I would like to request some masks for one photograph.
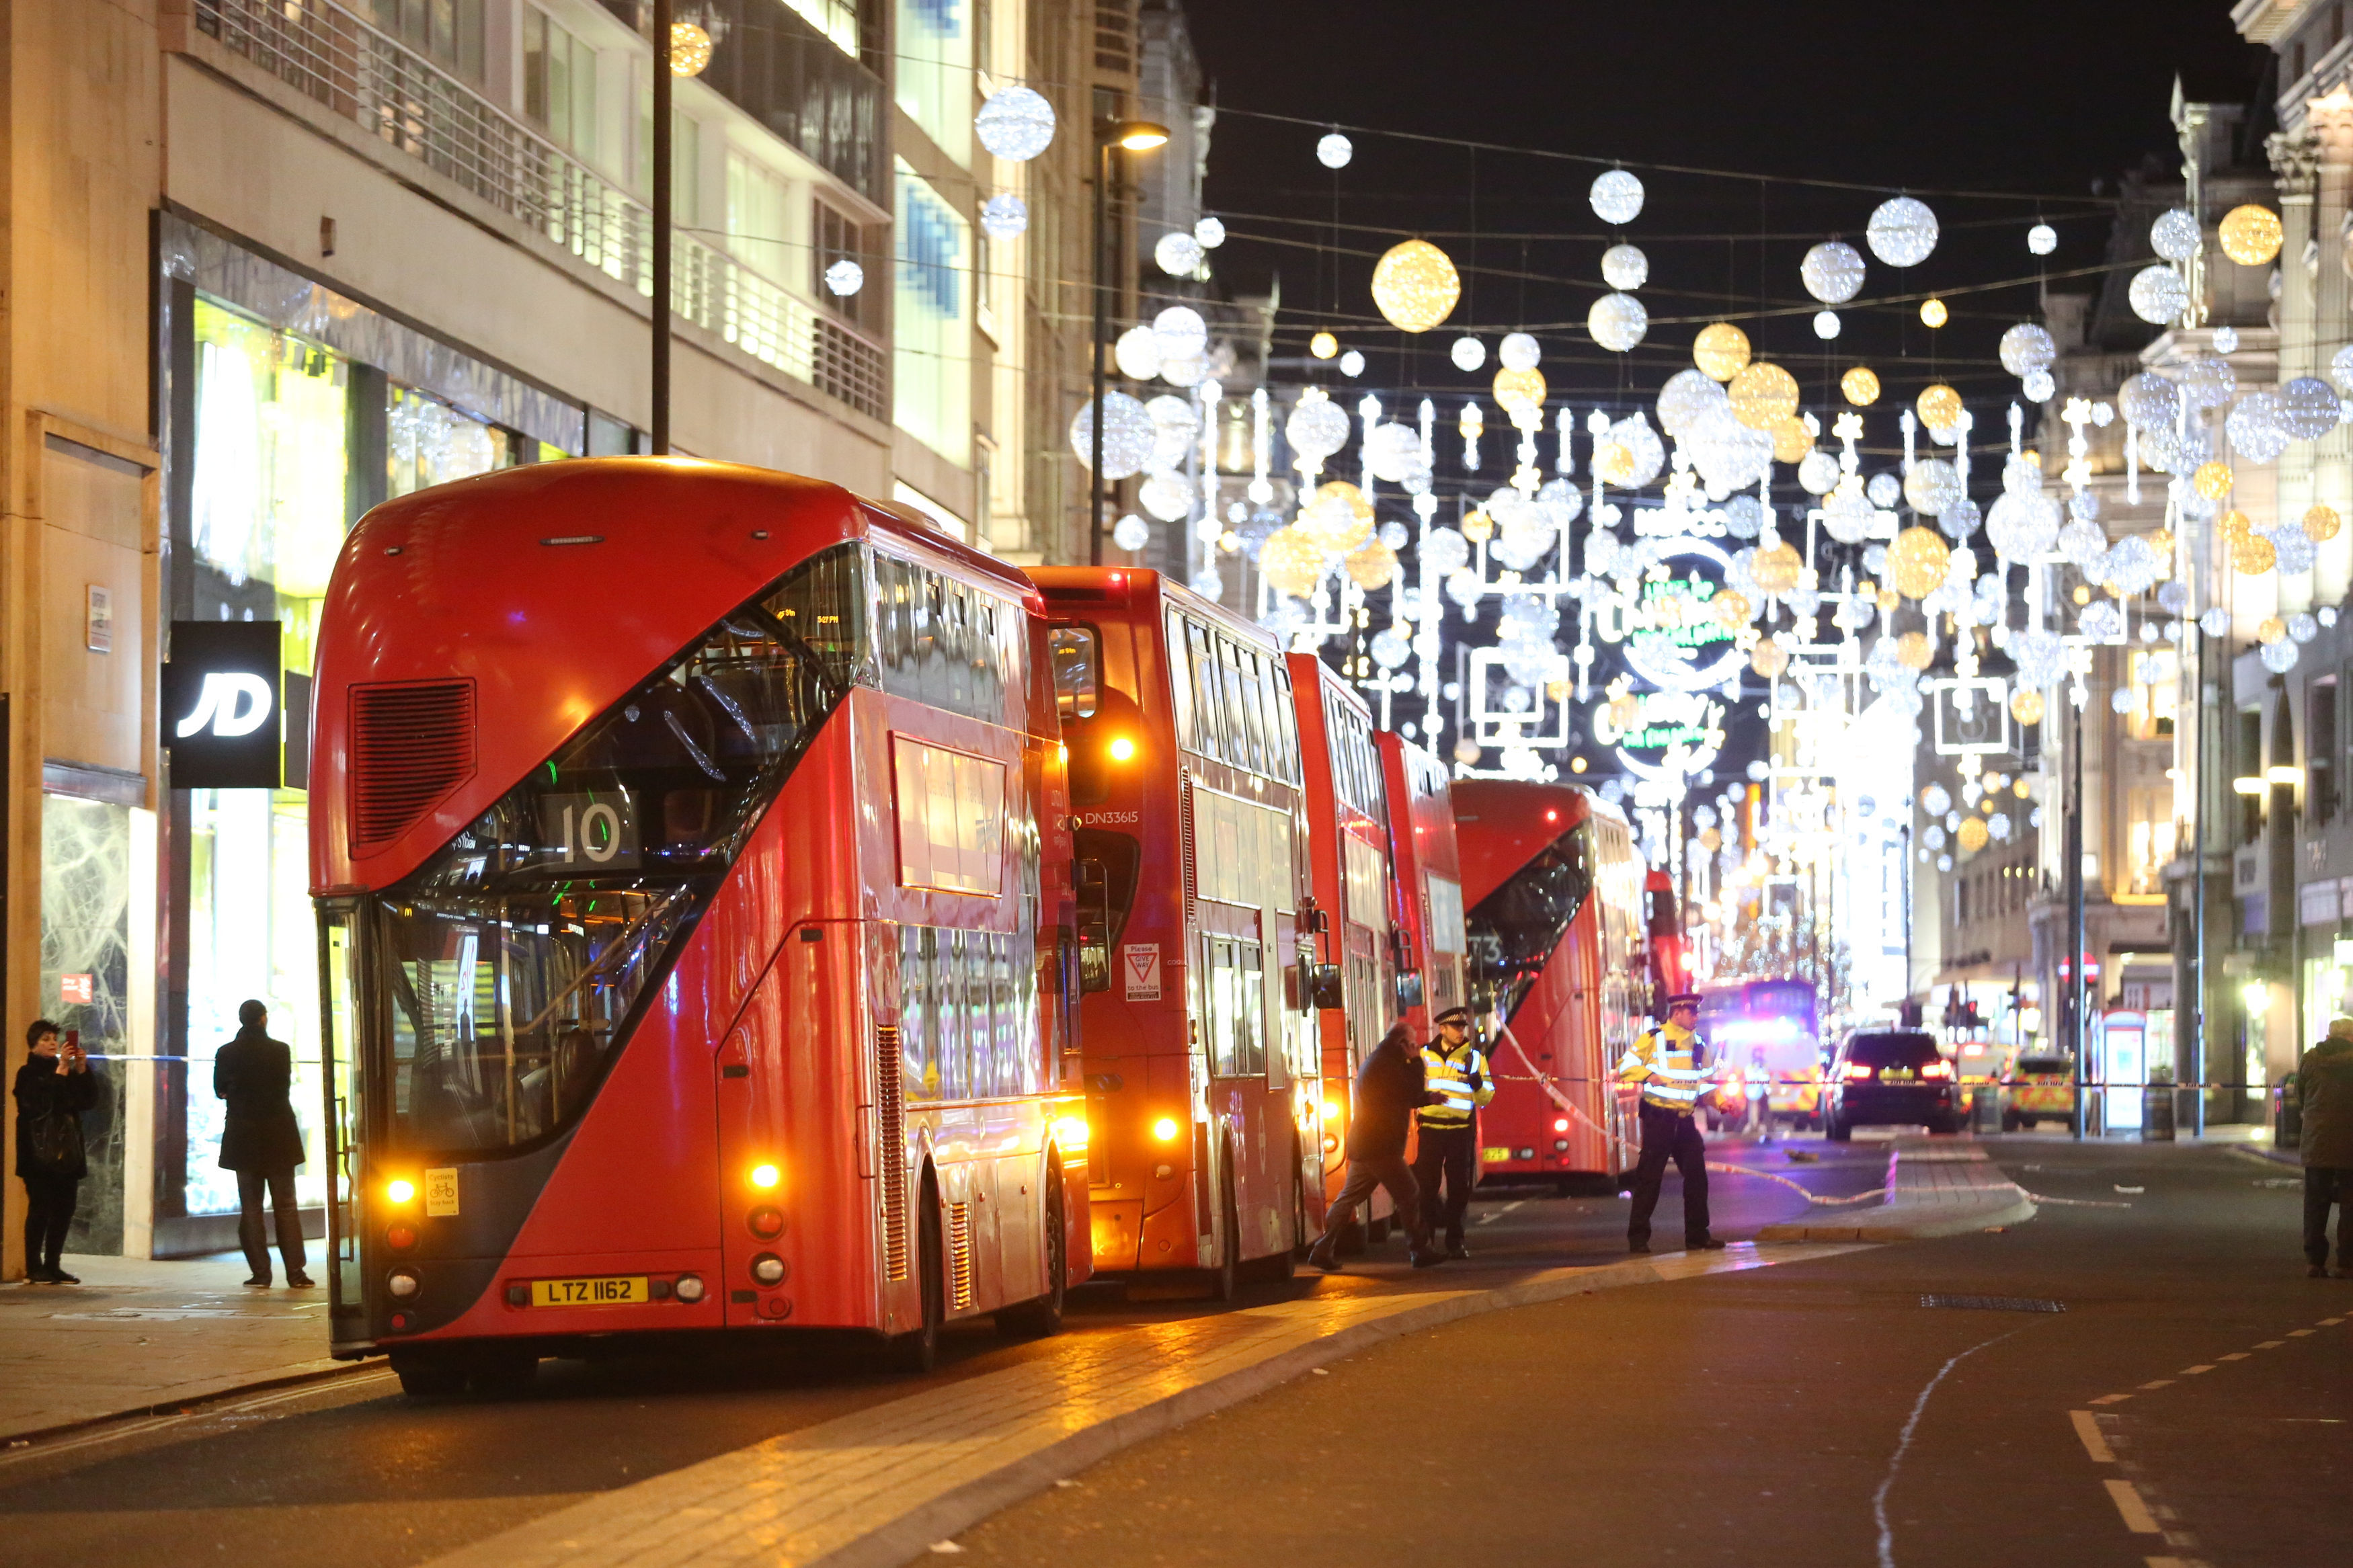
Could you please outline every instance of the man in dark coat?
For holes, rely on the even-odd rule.
[[[2332,1205],[2337,1208],[2337,1276],[2353,1278],[2353,1019],[2340,1017],[2333,1021],[2329,1036],[2305,1054],[2296,1071],[2302,1109],[2300,1152],[2306,1173],[2304,1240],[2310,1277],[2322,1278],[2328,1274],[2328,1217]]]
[[[1409,1117],[1426,1100],[1419,1053],[1409,1031],[1399,1022],[1363,1062],[1355,1083],[1345,1147],[1349,1163],[1344,1189],[1329,1207],[1324,1232],[1310,1251],[1309,1260],[1324,1272],[1337,1272],[1336,1237],[1377,1186],[1388,1189],[1398,1222],[1409,1230],[1410,1260],[1415,1268],[1427,1268],[1443,1260],[1423,1223],[1416,1180],[1404,1154]]]
[[[293,1064],[290,1047],[266,1034],[268,1014],[261,1001],[249,999],[240,1004],[240,1033],[216,1054],[215,1090],[227,1106],[219,1164],[237,1173],[240,1198],[240,1240],[252,1272],[245,1285],[267,1289],[273,1281],[263,1211],[265,1192],[275,1213],[278,1242],[290,1288],[311,1289],[295,1185],[295,1169],[306,1162],[301,1133],[290,1100]]]

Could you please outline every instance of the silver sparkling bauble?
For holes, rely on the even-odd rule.
[[[979,222],[984,232],[990,239],[1000,243],[1008,242],[1025,233],[1029,226],[1029,212],[1021,198],[1009,193],[999,193],[984,203],[979,213]]]
[[[2280,390],[2280,424],[2292,439],[2310,441],[2327,435],[2340,421],[2342,402],[2337,393],[2329,384],[2314,376],[2292,378]]]
[[[1151,457],[1155,438],[1155,426],[1145,405],[1135,398],[1115,391],[1105,394],[1104,404],[1106,413],[1103,430],[1103,477],[1111,479],[1125,479],[1142,470]],[[1082,405],[1068,429],[1071,447],[1083,466],[1092,458],[1093,406],[1090,404]]]
[[[1339,451],[1348,442],[1351,421],[1339,405],[1326,399],[1300,401],[1286,418],[1283,428],[1285,437],[1295,455],[1311,461],[1319,461]]]
[[[1641,214],[1644,200],[1644,188],[1639,178],[1630,172],[1621,169],[1606,172],[1593,182],[1588,194],[1591,209],[1604,222],[1616,226],[1630,224]]]
[[[1636,246],[1621,244],[1609,248],[1601,258],[1601,271],[1604,280],[1612,289],[1628,290],[1640,289],[1647,282],[1649,268],[1646,255]]]
[[[2051,255],[2056,249],[2058,238],[2055,229],[2048,224],[2039,223],[2028,229],[2027,247],[2031,254],[2039,257]]]
[[[1939,236],[1938,223],[1930,208],[1915,198],[1900,196],[1885,202],[1873,213],[1865,236],[1873,254],[1890,266],[1905,268],[1925,260],[1934,250]]]
[[[1824,341],[1835,340],[1842,330],[1842,320],[1835,310],[1825,310],[1816,313],[1811,321],[1813,331],[1818,338]]]
[[[2128,287],[2128,301],[2135,315],[2152,325],[2169,326],[2178,321],[2189,301],[2187,288],[2177,270],[2168,263],[2152,264],[2134,275]]]
[[[1148,545],[1151,540],[1150,526],[1140,517],[1132,513],[1122,516],[1113,527],[1113,542],[1117,548],[1132,552],[1141,551]]]
[[[2199,250],[2201,238],[2200,226],[2194,216],[2185,209],[2174,208],[2162,213],[2151,225],[2150,235],[2152,248],[2158,256],[2169,262],[2186,261]]]
[[[2036,371],[2048,369],[2055,361],[2057,354],[2055,342],[2049,331],[2039,324],[2024,322],[2013,326],[2005,332],[2000,342],[1999,356],[2005,370],[2016,376],[2024,377]]]
[[[1642,341],[1648,327],[1647,310],[1634,296],[1622,293],[1609,293],[1596,300],[1588,311],[1588,329],[1597,344],[1613,353],[1628,353]]]
[[[1034,89],[1018,85],[999,89],[985,103],[975,117],[975,131],[984,148],[994,156],[1012,162],[1027,162],[1043,153],[1051,142],[1057,124],[1051,103]]]
[[[1315,148],[1316,160],[1325,167],[1335,171],[1346,166],[1353,158],[1353,144],[1345,135],[1334,132],[1319,139]]]
[[[1181,231],[1172,231],[1162,236],[1156,243],[1154,251],[1155,261],[1163,272],[1172,277],[1191,278],[1200,269],[1205,253],[1198,239],[1190,234]]]
[[[1866,267],[1861,255],[1842,241],[1829,241],[1811,247],[1800,262],[1800,279],[1810,296],[1820,302],[1833,306],[1846,303],[1858,294],[1865,279]]]
[[[1486,350],[1482,342],[1476,337],[1465,335],[1455,339],[1451,346],[1449,357],[1457,369],[1467,373],[1475,372],[1482,368],[1486,360]]]
[[[1541,361],[1541,346],[1533,335],[1524,332],[1512,332],[1505,335],[1499,345],[1497,358],[1503,367],[1509,370],[1523,371],[1535,369]]]
[[[863,268],[857,262],[845,258],[836,260],[828,267],[824,274],[824,281],[829,292],[838,297],[854,296],[862,289],[865,279]]]

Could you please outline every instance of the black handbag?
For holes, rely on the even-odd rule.
[[[72,1173],[83,1158],[82,1133],[79,1116],[69,1112],[53,1110],[29,1120],[26,1150],[27,1162],[44,1174],[64,1174]]]

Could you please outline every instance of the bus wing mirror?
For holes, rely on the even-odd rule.
[[[1423,1005],[1425,997],[1423,976],[1419,971],[1399,972],[1396,978],[1398,1008],[1402,1012]]]
[[[1109,927],[1108,889],[1102,863],[1092,859],[1080,859],[1073,866],[1079,940],[1081,987],[1082,993],[1099,993],[1110,990],[1112,964]]]
[[[1341,966],[1334,963],[1315,963],[1310,968],[1311,995],[1314,1007],[1321,1010],[1339,1010],[1343,1005],[1343,984]]]

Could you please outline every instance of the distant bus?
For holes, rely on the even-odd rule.
[[[1312,1008],[1326,980],[1315,953],[1302,751],[1290,672],[1271,634],[1153,571],[1038,567],[1029,573],[1044,595],[1050,657],[1067,742],[1082,930],[1102,927],[1113,963],[1080,1009],[1088,1103],[1093,1267],[1100,1272],[1145,1275],[1193,1270],[1223,1300],[1241,1271],[1286,1276],[1322,1211],[1321,1068]]]
[[[1795,979],[1765,979],[1702,985],[1699,1026],[1725,1071],[1715,1095],[1719,1110],[1736,1115],[1745,1113],[1746,1085],[1760,1074],[1768,1079],[1767,1100],[1773,1114],[1810,1122],[1819,1121],[1822,1057],[1816,990],[1810,982]]]
[[[1549,1180],[1563,1188],[1615,1179],[1633,1163],[1637,1138],[1633,1092],[1617,1083],[1614,1066],[1634,1037],[1648,1005],[1642,903],[1645,871],[1624,816],[1580,788],[1515,781],[1461,780],[1451,786],[1466,902],[1467,988],[1496,1066],[1497,1097],[1481,1116],[1481,1170],[1485,1180]]]

